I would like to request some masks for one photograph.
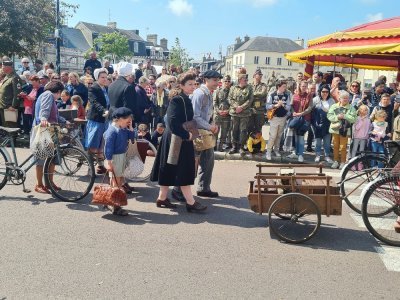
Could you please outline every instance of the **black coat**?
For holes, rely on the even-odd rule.
[[[154,181],[158,181],[159,185],[168,186],[185,186],[194,184],[195,176],[195,155],[193,141],[188,141],[189,133],[184,129],[182,125],[184,122],[192,120],[194,115],[191,101],[187,95],[182,93],[180,96],[175,96],[170,102],[167,112],[167,123],[166,129],[161,139],[156,158],[152,171],[150,180]],[[183,140],[177,165],[172,165],[167,163],[168,156],[171,140],[172,133],[182,138]]]
[[[87,113],[87,118],[88,120],[92,120],[100,123],[104,123],[106,120],[106,118],[102,116],[108,109],[107,102],[103,91],[100,85],[96,82],[89,88],[89,91],[88,98],[90,105],[90,107]]]
[[[110,100],[110,115],[112,114],[112,110],[116,108],[122,107],[126,107],[132,110],[135,120],[139,119],[138,118],[137,109],[137,97],[134,85],[130,84],[124,77],[120,77],[110,85],[108,91],[109,96]]]

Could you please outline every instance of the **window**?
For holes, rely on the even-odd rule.
[[[259,56],[254,56],[254,64],[258,64],[259,58]]]
[[[288,66],[292,66],[292,62],[288,60]]]
[[[270,57],[266,57],[265,62],[266,65],[270,65]]]
[[[282,65],[282,58],[277,58],[277,65]]]
[[[242,56],[240,56],[239,59],[239,64],[242,64]]]
[[[138,53],[139,51],[139,46],[138,42],[134,42],[134,53]]]

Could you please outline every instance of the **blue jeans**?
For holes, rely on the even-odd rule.
[[[327,158],[330,154],[331,142],[331,134],[327,133],[323,138],[316,138],[316,146],[315,153],[316,151],[316,156],[320,156],[321,155],[321,151],[322,145],[323,144],[324,153]]]
[[[304,134],[303,136],[299,135],[295,135],[295,147],[296,155],[303,155],[304,151]]]
[[[375,153],[384,153],[384,147],[383,143],[375,142],[376,141],[371,141],[372,152],[373,151]],[[381,162],[378,163],[374,160],[371,161],[371,166],[374,167],[377,165],[378,165],[378,168],[383,168],[383,163]]]

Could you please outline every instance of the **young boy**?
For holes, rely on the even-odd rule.
[[[132,125],[132,112],[129,108],[121,107],[115,110],[112,115],[113,122],[112,123],[104,134],[105,145],[104,150],[106,161],[106,167],[110,174],[110,185],[116,187],[123,187],[124,181],[124,175],[123,175],[126,164],[126,152],[129,139],[134,140],[135,134]],[[113,210],[113,214],[123,216],[128,215],[128,212],[119,206],[114,206]],[[128,193],[128,192],[124,187],[124,191]]]
[[[158,123],[156,128],[152,134],[151,137],[151,142],[154,146],[154,147],[158,148],[159,142],[165,130],[165,125],[162,123]]]
[[[265,150],[266,146],[266,142],[264,138],[262,136],[261,132],[257,132],[255,133],[251,133],[247,141],[247,147],[249,152],[253,154],[258,153],[263,153]]]
[[[71,99],[70,101],[71,96],[69,92],[67,90],[63,90],[60,97],[61,97],[61,101],[60,99],[56,101],[58,110],[59,109],[70,109],[71,103]]]
[[[149,132],[148,127],[146,124],[142,123],[138,125],[138,132],[137,130],[138,135],[138,139],[146,139],[147,141],[151,141],[151,136]]]

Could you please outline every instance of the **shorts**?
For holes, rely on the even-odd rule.
[[[116,154],[112,156],[112,160],[114,171],[116,177],[124,177],[124,173],[126,166],[126,154],[124,153],[122,154]],[[114,175],[111,173],[109,173],[110,178]]]

